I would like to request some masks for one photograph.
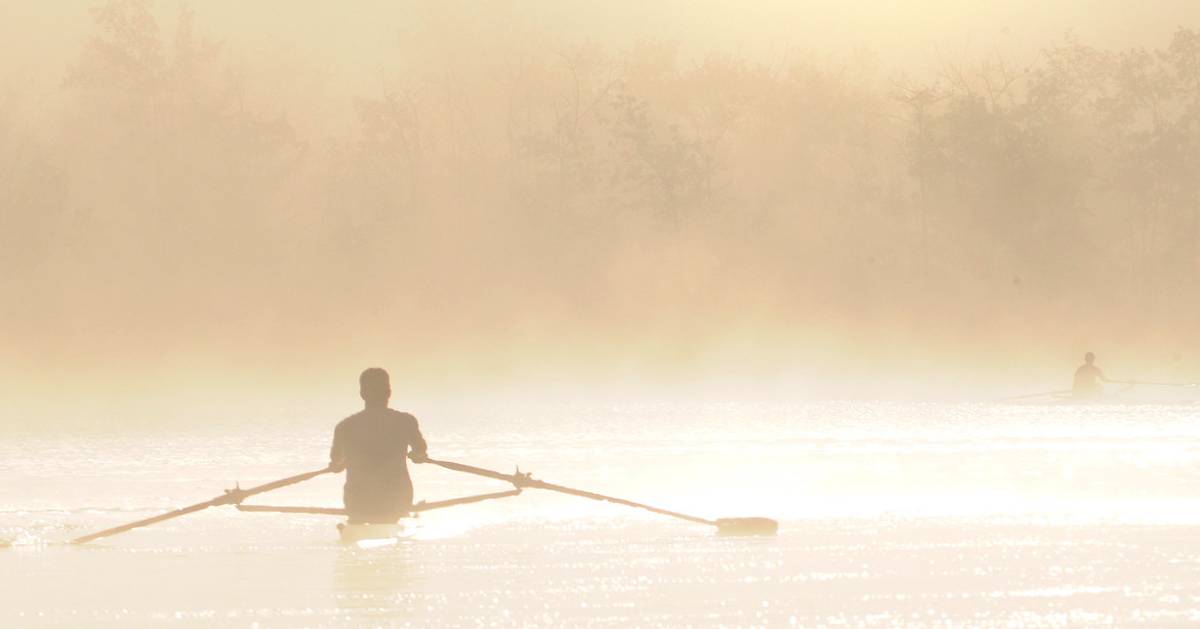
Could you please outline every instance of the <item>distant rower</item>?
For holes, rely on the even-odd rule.
[[[1075,373],[1072,393],[1076,397],[1094,397],[1099,395],[1104,391],[1101,382],[1110,382],[1100,369],[1094,365],[1095,357],[1093,353],[1087,352],[1085,356],[1085,363],[1079,367]]]
[[[407,467],[406,456],[419,463],[425,461],[427,446],[414,416],[388,408],[391,392],[389,374],[381,368],[368,368],[359,376],[360,394],[364,402],[364,410],[341,421],[336,427],[330,457],[330,467],[336,471],[347,470],[343,496],[350,523],[394,523],[411,512],[413,498],[413,488]]]

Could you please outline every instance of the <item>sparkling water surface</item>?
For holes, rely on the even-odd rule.
[[[1188,625],[1200,621],[1200,406],[1138,404],[1081,406],[861,403],[792,405],[701,404],[490,409],[489,414],[417,410],[434,456],[509,471],[516,465],[543,479],[708,517],[759,515],[781,520],[778,537],[721,538],[706,527],[609,504],[533,490],[513,498],[429,512],[414,522],[413,535],[395,546],[366,549],[337,543],[336,517],[246,513],[224,506],[81,546],[61,544],[74,536],[214,497],[236,482],[248,486],[324,466],[334,418],[186,426],[150,431],[26,432],[0,442],[0,538],[15,545],[0,551],[0,627],[82,626],[934,626]],[[505,489],[505,484],[425,466],[413,466],[418,499],[436,500]],[[340,478],[324,477],[246,501],[257,504],[339,506]]]

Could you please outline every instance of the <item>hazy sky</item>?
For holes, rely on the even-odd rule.
[[[846,2],[835,0],[725,2],[718,0],[667,0],[595,2],[587,0],[507,0],[491,2],[456,2],[502,31],[517,25],[558,34],[566,42],[589,41],[618,48],[649,40],[678,44],[683,52],[697,58],[711,51],[732,52],[748,58],[776,62],[800,54],[845,56],[860,51],[873,55],[887,75],[934,72],[948,60],[961,61],[1000,52],[1015,65],[1030,62],[1041,49],[1072,33],[1082,41],[1116,49],[1164,41],[1177,27],[1200,21],[1200,3],[1188,0],[1155,0],[1147,4],[1117,0],[1022,0],[980,1],[931,0]],[[399,40],[421,25],[434,3],[417,0],[362,0],[348,4],[315,2],[211,0],[205,2],[155,1],[165,30],[181,7],[192,7],[201,33],[223,43],[233,58],[264,75],[287,76],[287,82],[257,86],[270,94],[289,94],[309,101],[309,114],[322,111],[324,125],[343,126],[347,121],[347,93],[372,93],[391,77]],[[0,87],[12,81],[26,89],[37,85],[43,93],[60,85],[62,70],[76,55],[91,26],[90,0],[0,0],[0,37],[5,43],[5,59],[0,61]]]
[[[1164,48],[1178,28],[1200,26],[1200,2],[1185,0],[813,2],[621,1],[547,0],[452,3],[372,0],[347,3],[215,0],[191,3],[199,35],[223,43],[221,57],[195,85],[164,88],[196,91],[153,115],[120,116],[126,101],[103,102],[110,66],[85,44],[98,32],[87,0],[0,0],[0,132],[0,148],[30,163],[21,206],[0,209],[43,232],[26,270],[46,307],[15,308],[32,334],[8,333],[19,349],[0,362],[0,373],[39,364],[38,386],[52,390],[71,361],[100,373],[121,358],[141,384],[158,365],[164,382],[183,372],[293,370],[320,381],[374,361],[375,338],[392,335],[387,360],[454,386],[467,374],[498,380],[522,361],[541,366],[543,356],[638,373],[640,351],[655,358],[648,370],[709,361],[716,376],[792,379],[780,365],[799,355],[803,373],[838,379],[821,355],[859,366],[845,348],[863,346],[884,364],[953,370],[925,341],[952,328],[949,345],[963,363],[976,359],[970,340],[998,344],[1027,324],[1023,289],[1036,281],[1010,248],[992,246],[1005,221],[965,223],[971,238],[946,237],[955,275],[918,282],[895,252],[891,260],[855,248],[916,251],[925,238],[884,223],[913,209],[906,118],[888,84],[840,76],[840,60],[868,52],[888,79],[901,73],[929,80],[942,65],[1000,55],[1020,67],[1071,35],[1099,49]],[[574,117],[588,151],[552,154],[578,139],[554,121],[585,85],[609,115],[627,103],[594,76],[575,83],[560,52],[583,42],[607,51],[606,71],[625,73],[630,93],[653,110],[664,153],[713,140],[714,206],[735,199],[723,216],[744,220],[745,238],[699,213],[695,224],[664,239],[625,215],[610,198],[655,176],[626,172],[628,139],[602,115]],[[1114,272],[1085,268],[1057,302],[1036,311],[1047,328],[1107,304],[1079,278],[1167,277],[1179,263],[1150,256],[1171,227],[1157,226],[1113,255]],[[1030,211],[1022,198],[987,188],[1004,165],[986,161],[976,170],[951,173],[961,183],[981,185],[977,208],[944,202],[947,234],[963,219],[1075,209],[1055,198]],[[1013,343],[1014,352],[1053,354],[1051,370],[1066,370],[1092,339],[1114,331],[1135,337],[1127,322],[1145,314],[1138,303],[1125,320],[1094,318],[1070,329],[1053,328],[1061,346]],[[436,56],[457,54],[477,62],[451,89],[435,81],[411,81],[415,102],[386,102],[389,83],[406,71],[457,72]],[[682,53],[678,75],[654,85],[639,84],[638,63],[655,63],[634,46],[647,42],[676,43]],[[361,274],[391,279],[402,276],[388,307],[338,310]],[[154,2],[162,46],[170,46],[183,1]],[[752,62],[738,69],[690,72],[709,51]],[[1151,363],[1176,353],[1180,329],[1161,326]],[[759,69],[804,57],[818,61],[780,82]],[[100,87],[66,87],[68,68],[89,61]],[[736,123],[721,120],[722,107],[747,93],[754,101]],[[420,171],[395,148],[414,137],[426,152]],[[379,239],[379,257],[345,261],[342,253],[369,250],[353,238]],[[424,201],[398,200],[406,172],[427,195]],[[1156,272],[1134,276],[1124,256],[1132,246]],[[88,231],[67,245],[61,229],[82,216]],[[134,83],[123,85],[136,103],[160,97]],[[936,319],[943,305],[968,313],[948,325]],[[530,61],[530,67],[495,81],[498,67]],[[573,181],[560,166],[581,155],[582,173]],[[646,203],[637,219],[680,211]],[[686,155],[669,165],[686,177],[694,165]],[[974,327],[974,315],[996,317],[995,328]],[[198,94],[211,100],[194,111],[181,104]],[[424,344],[429,353],[409,363],[412,344]],[[1052,241],[1084,241],[1086,235],[1054,233]],[[1027,356],[1019,355],[1012,370],[1028,372]],[[1182,293],[1164,279],[1159,295]],[[966,133],[952,149],[976,147]],[[703,135],[725,123],[730,135]],[[1179,314],[1166,296],[1159,311]],[[1045,145],[1074,147],[1069,137]],[[258,144],[240,128],[262,133]],[[387,110],[373,120],[371,104]],[[557,193],[580,182],[579,193]]]
[[[1155,0],[1145,3],[1116,0],[1005,0],[983,1],[931,0],[845,2],[838,0],[728,2],[717,0],[678,0],[594,2],[587,0],[513,0],[480,3],[482,13],[496,17],[503,28],[503,16],[556,31],[568,40],[588,39],[617,44],[653,39],[680,42],[697,50],[733,50],[746,55],[777,55],[791,49],[842,52],[865,46],[888,63],[909,68],[968,53],[986,53],[995,48],[1011,54],[1037,50],[1072,32],[1082,40],[1119,48],[1161,41],[1181,25],[1194,24],[1200,16],[1200,3],[1189,0]],[[363,0],[347,4],[317,2],[212,0],[192,3],[166,0],[155,4],[168,16],[180,6],[193,6],[202,30],[231,43],[242,54],[287,52],[360,85],[375,81],[403,31],[419,22],[427,2]],[[36,1],[0,0],[0,36],[5,42],[6,66],[55,69],[71,58],[90,23],[88,8],[96,3],[83,0]]]

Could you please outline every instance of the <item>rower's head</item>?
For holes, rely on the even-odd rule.
[[[1091,352],[1087,352],[1085,355],[1085,362],[1090,365],[1090,364],[1094,363],[1095,355]]]
[[[391,395],[389,374],[382,368],[375,367],[364,370],[359,376],[360,390],[360,395],[366,404],[371,406],[386,405]]]

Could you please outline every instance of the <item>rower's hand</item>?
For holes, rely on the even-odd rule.
[[[427,462],[428,460],[427,454],[423,452],[411,452],[409,455],[410,460],[414,462],[419,464]]]

